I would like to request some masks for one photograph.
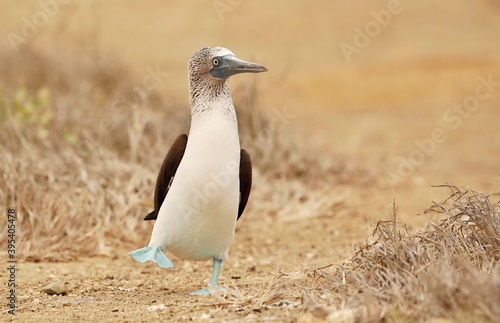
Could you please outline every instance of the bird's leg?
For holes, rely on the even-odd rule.
[[[222,262],[222,260],[215,258],[213,258],[213,267],[212,276],[210,281],[210,285],[213,287],[217,287],[218,285],[218,278],[220,269]]]
[[[219,259],[214,257],[213,260],[213,267],[212,276],[208,287],[194,292],[191,292],[190,295],[209,295],[210,293],[210,289],[217,289],[218,287],[218,278],[220,269],[222,262],[223,261]]]

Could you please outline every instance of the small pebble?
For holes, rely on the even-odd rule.
[[[202,314],[200,317],[201,320],[207,320],[211,318],[211,315],[209,314]]]
[[[64,283],[60,281],[54,281],[43,288],[42,291],[48,294],[49,295],[65,295],[67,294],[67,290],[66,287]]]

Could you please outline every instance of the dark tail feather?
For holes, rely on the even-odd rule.
[[[157,218],[157,213],[155,209],[154,211],[150,212],[144,219],[145,221],[152,220],[156,220]]]

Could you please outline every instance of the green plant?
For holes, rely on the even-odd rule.
[[[30,94],[25,87],[20,87],[15,92],[12,98],[0,101],[0,106],[2,107],[2,111],[0,115],[0,120],[5,120],[7,108],[10,107],[14,119],[21,128],[30,127],[34,130],[36,135],[39,139],[43,139],[47,137],[49,133],[49,127],[53,117],[50,102],[50,93],[48,88],[44,87],[37,90],[34,94]]]

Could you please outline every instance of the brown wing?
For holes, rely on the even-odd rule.
[[[240,200],[237,219],[239,220],[246,206],[249,196],[252,184],[252,169],[251,160],[250,156],[246,150],[241,149],[240,156]]]
[[[161,206],[167,194],[176,172],[179,165],[183,157],[186,148],[188,136],[186,134],[182,134],[175,140],[168,152],[163,162],[157,178],[154,197],[154,210],[147,215],[143,220],[156,220]]]

